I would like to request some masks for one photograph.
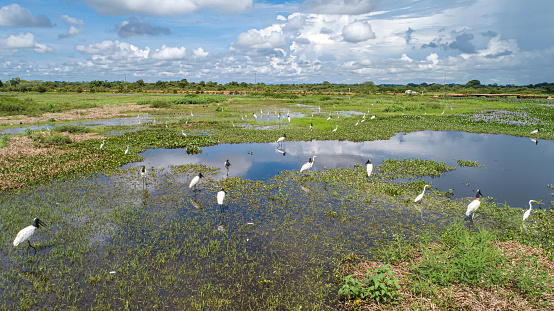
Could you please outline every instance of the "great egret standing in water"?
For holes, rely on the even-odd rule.
[[[366,166],[368,178],[369,178],[372,172],[373,168],[373,166],[370,160],[368,159],[366,163]]]
[[[425,193],[426,187],[431,186],[429,185],[425,185],[421,194],[420,194],[415,198],[414,202],[416,202],[416,203],[421,201]]]
[[[480,197],[482,197],[482,195],[479,188],[478,190],[477,188],[476,198],[469,204],[468,204],[466,212],[466,216],[472,215],[472,218],[471,218],[473,221],[475,211],[479,208],[481,202],[480,201]]]
[[[541,203],[535,200],[530,200],[529,203],[529,209],[524,213],[523,217],[523,221],[524,221],[530,216],[532,208],[532,203],[534,203],[541,204]]]
[[[336,128],[332,130],[332,132],[336,132],[338,128],[338,125],[336,125]]]
[[[128,154],[129,150],[129,145],[127,145],[127,149],[125,150],[125,154]]]
[[[30,239],[33,235],[36,230],[41,226],[39,225],[47,226],[38,218],[34,218],[33,223],[32,225],[26,227],[19,231],[16,237],[13,242],[14,247],[18,246],[21,242],[27,241],[29,246],[35,250],[35,255],[37,251],[35,247],[31,245]]]

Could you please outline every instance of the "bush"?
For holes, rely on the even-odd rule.
[[[398,112],[403,111],[406,109],[401,105],[397,104],[393,104],[391,105],[387,105],[384,110],[384,112]]]
[[[55,126],[52,130],[52,131],[57,132],[68,132],[73,134],[80,133],[86,133],[90,132],[90,129],[83,126],[73,125],[61,125],[59,126]]]
[[[399,293],[400,287],[398,283],[398,278],[395,277],[390,265],[385,265],[373,270],[371,270],[366,273],[364,281],[356,279],[351,275],[345,276],[345,282],[341,289],[337,292],[340,295],[346,296],[349,299],[368,299],[383,303],[389,302],[396,299]]]

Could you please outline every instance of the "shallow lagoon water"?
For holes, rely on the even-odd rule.
[[[224,144],[202,148],[203,153],[189,156],[184,149],[158,149],[148,150],[140,155],[144,157],[144,161],[127,165],[122,168],[143,165],[150,167],[165,167],[192,163],[222,168],[218,178],[224,178],[227,173],[223,165],[228,158],[232,164],[228,176],[239,176],[247,179],[258,180],[269,178],[284,170],[298,170],[312,155],[317,155],[312,171],[336,168],[351,168],[357,164],[363,164],[370,158],[377,173],[381,162],[386,159],[416,158],[444,162],[456,169],[438,178],[422,178],[432,183],[433,187],[443,191],[454,189],[454,198],[463,197],[472,197],[476,189],[480,188],[484,196],[493,197],[495,202],[508,204],[514,207],[527,207],[530,199],[542,200],[546,203],[543,207],[553,200],[552,193],[553,189],[546,186],[554,183],[552,176],[554,165],[551,160],[551,156],[554,152],[554,142],[541,140],[537,145],[528,138],[494,134],[478,134],[453,131],[423,131],[405,134],[401,133],[388,140],[372,141],[358,143],[346,141],[311,141],[307,142],[285,141],[279,151],[277,143]],[[477,161],[485,167],[460,167],[455,160]]]
[[[54,128],[54,126],[67,125],[73,125],[89,127],[108,126],[133,126],[143,124],[149,122],[153,122],[153,118],[145,116],[141,116],[140,118],[134,117],[113,118],[109,119],[99,119],[88,121],[71,122],[67,123],[52,124],[36,125],[31,125],[23,127],[9,128],[1,130],[0,133],[5,134],[13,134],[24,133],[28,129],[34,130],[38,130],[42,129],[47,130]]]

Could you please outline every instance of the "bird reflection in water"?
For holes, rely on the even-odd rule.
[[[281,147],[280,149],[278,146],[277,151],[283,155],[284,157],[286,155],[286,151],[284,151]]]

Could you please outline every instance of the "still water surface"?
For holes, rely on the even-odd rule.
[[[220,178],[227,176],[224,163],[228,158],[232,165],[229,171],[229,176],[238,176],[248,179],[257,180],[269,178],[284,170],[298,170],[310,157],[317,156],[312,170],[321,170],[335,168],[352,168],[356,164],[363,164],[370,158],[378,174],[380,164],[385,159],[417,158],[444,162],[456,169],[438,178],[425,177],[434,187],[443,191],[454,189],[454,198],[474,196],[475,190],[480,188],[484,196],[494,197],[496,203],[506,203],[514,207],[528,207],[529,199],[544,200],[546,207],[553,198],[554,189],[546,186],[554,184],[552,155],[554,155],[554,142],[541,140],[536,144],[528,138],[517,137],[495,134],[478,134],[453,131],[422,131],[405,134],[401,133],[388,140],[371,141],[358,143],[346,141],[285,141],[280,149],[276,143],[221,144],[216,146],[202,148],[203,153],[189,156],[184,149],[152,149],[142,153],[144,161],[123,166],[123,168],[142,165],[149,167],[164,167],[193,163],[221,168]],[[460,167],[455,161],[460,160],[476,161],[485,167]]]

